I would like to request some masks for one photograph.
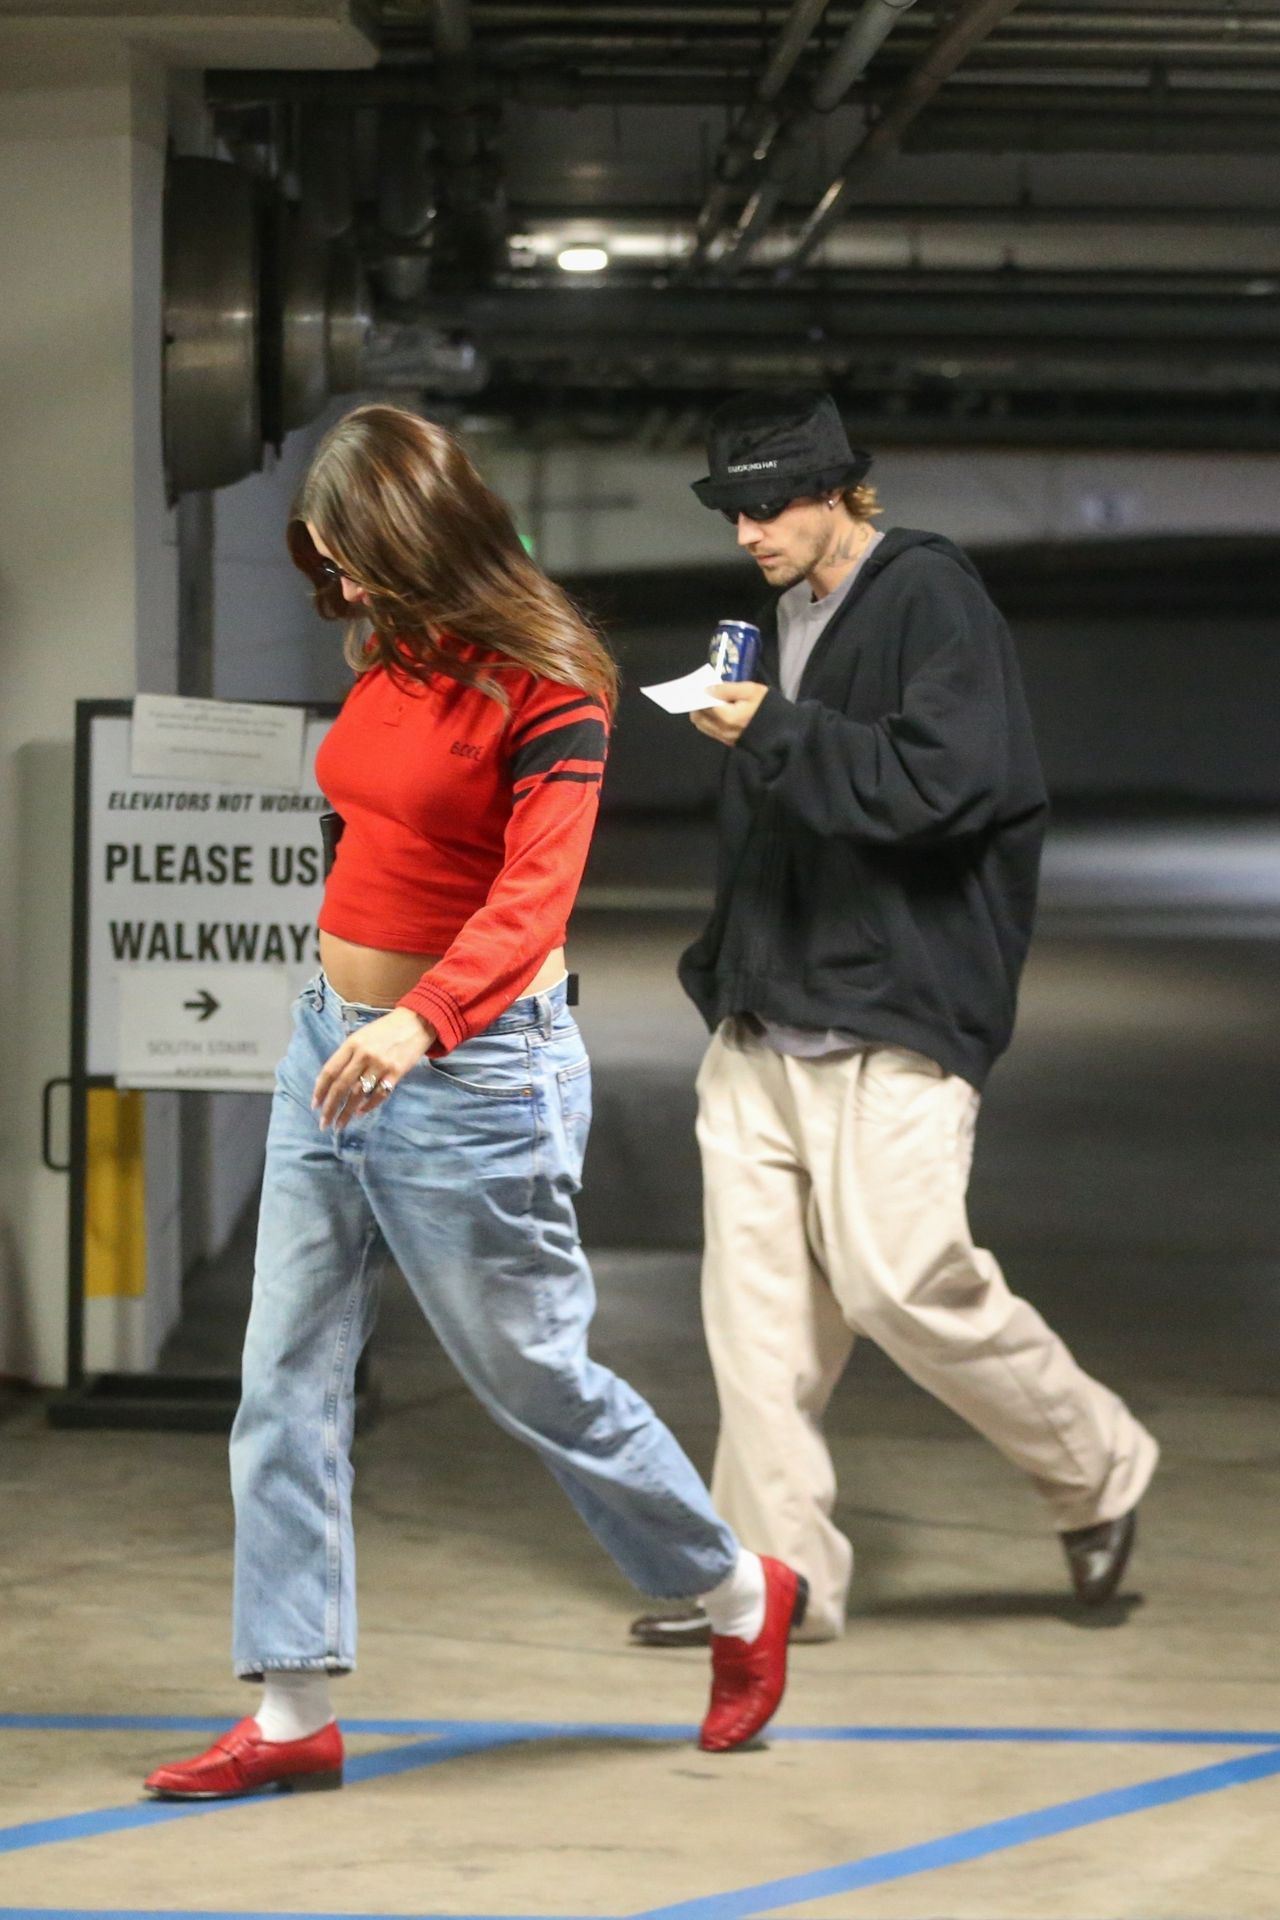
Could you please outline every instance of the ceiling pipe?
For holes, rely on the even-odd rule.
[[[1220,10],[1188,11],[1079,8],[1070,11],[1041,9],[1009,24],[1010,35],[1056,33],[1123,37],[1138,34],[1149,34],[1161,38],[1171,35],[1212,36],[1225,43],[1280,36],[1280,19],[1273,13],[1241,13],[1225,7]]]
[[[826,190],[801,231],[800,237],[783,271],[792,272],[805,262],[835,223],[850,189],[896,148],[906,127],[920,114],[964,60],[1015,9],[1019,0],[966,0],[956,15],[938,34],[929,50],[912,70],[880,118],[875,121]]]
[[[989,269],[1212,272],[1280,271],[1280,226],[1262,210],[1150,208],[1125,206],[1045,207],[1027,204],[932,206],[918,203],[913,206],[862,206],[827,239],[821,278],[840,272]],[[596,207],[589,215],[547,208],[519,208],[515,241],[522,253],[519,272],[549,271],[560,250],[608,230],[614,273],[651,274],[677,271],[692,252],[693,236],[686,217],[675,211]],[[758,247],[755,266],[763,273],[787,258],[798,236],[798,226],[778,219]]]
[[[390,105],[381,109],[378,118],[377,196],[379,225],[385,233],[404,240],[417,240],[426,232],[435,214],[435,186],[429,152],[431,143],[430,124],[425,112],[410,106]]]
[[[910,152],[1073,153],[1102,154],[1130,153],[1192,154],[1274,153],[1280,94],[1276,89],[1185,87],[1158,90],[1137,86],[966,86],[945,97],[911,132],[904,145]]]
[[[471,0],[431,0],[432,25],[435,48],[439,59],[451,61],[469,60],[472,51],[473,35]]]
[[[702,59],[659,62],[656,56],[640,60],[633,57],[608,66],[573,63],[560,67],[502,68],[490,65],[474,74],[469,95],[474,106],[500,107],[504,102],[573,108],[594,105],[683,105],[740,107],[744,82],[719,66],[712,68]],[[1254,45],[1166,38],[1161,42],[1048,36],[1017,40],[997,34],[984,44],[982,65],[1015,81],[1028,66],[1089,82],[1097,68],[1121,63],[1143,76],[1155,68],[1211,71],[1219,88],[1232,71],[1253,81],[1269,80],[1280,66],[1280,38]],[[212,70],[205,77],[205,99],[215,111],[285,103],[319,103],[371,108],[396,102],[438,109],[456,102],[456,92],[436,64],[425,63],[419,45],[399,59],[385,51],[379,68],[357,72],[289,70]],[[893,37],[888,60],[900,69],[918,53],[920,40],[909,17]],[[1175,99],[1192,88],[1178,84],[1171,89]],[[1236,89],[1238,99],[1248,99],[1252,87]]]
[[[758,149],[775,135],[778,123],[773,108],[827,7],[829,0],[795,0],[766,67],[757,84],[754,101],[742,111],[727,133],[713,163],[713,180],[695,223],[695,244],[689,265],[699,265],[722,226],[738,180],[745,173]]]
[[[783,121],[763,160],[763,178],[748,202],[727,249],[714,264],[719,271],[733,272],[745,262],[768,226],[786,190],[808,152],[824,117],[840,105],[902,16],[914,4],[914,0],[867,0],[812,86],[809,104]]]
[[[474,41],[470,0],[431,0],[430,15],[435,53],[445,87],[436,115],[437,148],[441,164],[441,185],[448,212],[449,237],[463,278],[473,284],[485,282],[500,263],[505,239],[505,197],[495,155],[488,149],[475,90]]]
[[[689,32],[692,23],[684,20],[665,31],[660,27],[645,30],[623,28],[608,32],[567,27],[563,32],[513,32],[500,42],[504,57],[547,60],[574,58],[601,61],[619,57],[651,55],[670,48],[754,65],[758,47],[757,32],[711,33]],[[1121,16],[1095,12],[1076,16],[1036,12],[1001,37],[1009,42],[1052,35],[1073,39],[1148,39],[1162,43],[1170,37],[1220,46],[1235,45],[1243,47],[1274,42],[1280,27],[1274,18],[1259,15],[1239,16],[1239,26],[1231,24],[1236,16],[1148,15]],[[925,39],[940,23],[940,9],[929,8],[916,34]]]
[[[1010,69],[1041,63],[1088,67],[1106,63],[1158,66],[1164,70],[1195,65],[1244,73],[1275,65],[1280,55],[1280,39],[1239,42],[1218,35],[1211,38],[1167,33],[1163,36],[1118,36],[1044,33],[1023,36],[995,35],[984,48],[984,64]]]
[[[859,276],[854,288],[759,289],[747,301],[733,288],[595,288],[588,301],[572,288],[507,288],[471,295],[433,294],[431,319],[439,328],[456,329],[532,359],[557,352],[566,339],[586,354],[615,352],[619,339],[636,348],[714,354],[728,338],[788,349],[843,343],[846,352],[869,341],[967,340],[987,350],[1011,351],[1093,341],[1105,350],[1127,347],[1141,355],[1156,345],[1199,353],[1269,352],[1280,376],[1275,348],[1280,286],[1255,297],[1234,284],[1209,291],[1169,276],[1147,275],[1142,289],[1115,290],[1113,275],[1042,276],[1029,284],[1000,273],[971,277]]]
[[[355,201],[352,110],[347,105],[321,111],[309,104],[299,108],[297,120],[297,166],[300,198],[312,223],[326,238],[337,239],[350,232],[355,216]]]
[[[1098,29],[1167,31],[1172,21],[1202,30],[1241,35],[1254,31],[1280,31],[1273,15],[1203,8],[1197,10],[1096,6],[1051,9],[1038,7],[1034,15],[1027,17],[1030,31],[1042,22],[1054,28],[1085,23]],[[632,30],[667,25],[681,28],[710,27],[744,32],[757,26],[763,9],[758,0],[742,5],[696,5],[684,0],[668,0],[667,4],[639,5],[627,0],[627,4],[591,5],[590,18],[593,33],[613,27]],[[534,18],[540,30],[552,26],[571,27],[581,21],[584,11],[580,0],[568,0],[568,4],[536,6],[494,4],[494,0],[473,0],[473,10],[484,27],[518,32]],[[839,0],[833,9],[845,25],[857,8],[847,0]]]

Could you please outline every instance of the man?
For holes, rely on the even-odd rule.
[[[692,716],[696,727],[725,746],[717,894],[709,925],[681,960],[681,981],[714,1034],[697,1082],[705,1199],[704,1321],[722,1410],[713,1497],[734,1528],[809,1576],[811,1598],[803,1638],[830,1639],[842,1633],[853,1551],[832,1520],[836,1479],[821,1427],[825,1407],[860,1332],[1029,1474],[1060,1534],[1078,1599],[1100,1605],[1118,1589],[1135,1536],[1135,1510],[1156,1465],[1158,1446],[1115,1394],[1086,1375],[1032,1306],[1010,1294],[994,1257],[973,1245],[964,1208],[980,1089],[1012,1032],[1017,984],[1031,933],[1046,800],[1013,646],[967,556],[937,534],[873,527],[878,505],[830,395],[744,395],[714,415],[700,500],[727,517],[776,596],[762,619],[762,663],[756,682],[716,686],[717,707]],[[689,1644],[706,1637],[706,1620],[687,1611],[644,1616],[631,1630],[645,1644]]]

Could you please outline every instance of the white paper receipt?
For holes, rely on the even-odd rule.
[[[679,714],[708,709],[719,704],[707,690],[713,684],[717,683],[719,678],[713,666],[708,662],[683,677],[641,688],[641,692],[670,714]]]

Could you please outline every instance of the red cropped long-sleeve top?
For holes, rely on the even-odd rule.
[[[538,677],[497,656],[457,643],[458,658],[502,684],[510,705],[437,673],[425,684],[378,666],[360,674],[316,757],[316,780],[345,823],[319,914],[319,928],[354,943],[391,951],[440,954],[443,958],[398,1002],[422,1015],[439,1035],[428,1051],[442,1055],[491,1023],[525,990],[550,952],[563,943],[596,821],[607,745],[608,713],[597,696]]]

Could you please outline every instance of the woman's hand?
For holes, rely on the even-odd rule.
[[[405,1074],[421,1060],[435,1037],[434,1029],[410,1008],[398,1007],[355,1031],[329,1058],[317,1077],[312,1098],[312,1110],[319,1109],[319,1126],[340,1128],[352,1119],[379,1107]]]

